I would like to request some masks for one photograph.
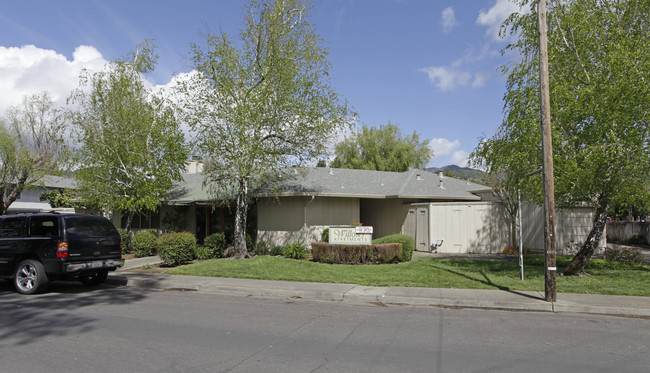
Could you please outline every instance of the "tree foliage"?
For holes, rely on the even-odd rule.
[[[9,108],[5,114],[4,120],[0,117],[0,214],[5,214],[10,205],[16,200],[24,189],[37,186],[44,176],[54,173],[67,164],[69,154],[65,140],[68,128],[68,118],[63,110],[55,106],[46,92],[25,97],[21,105]]]
[[[592,230],[564,274],[582,274],[602,234],[606,217],[612,202],[634,198],[638,187],[644,185],[650,172],[649,120],[650,94],[650,1],[550,0],[548,8],[548,45],[555,176],[556,201],[557,207],[571,207],[587,202],[596,208]],[[538,43],[535,1],[526,0],[518,2],[524,7],[529,7],[530,12],[513,14],[502,26],[502,32],[509,30],[518,37],[507,49],[518,52],[522,58],[515,65],[504,67],[504,73],[508,73],[504,121],[494,136],[482,142],[473,154],[473,163],[482,165],[491,173],[503,173],[507,176],[502,183],[511,190],[520,188],[529,199],[541,201],[541,177],[532,177],[524,181],[523,176],[541,167],[538,61]]]
[[[130,56],[107,64],[106,70],[92,74],[86,72],[80,76],[80,87],[71,98],[82,107],[75,119],[81,145],[78,153],[80,166],[77,175],[81,197],[86,205],[128,213],[127,230],[135,213],[156,210],[171,187],[174,180],[179,180],[181,172],[186,168],[187,152],[184,145],[184,136],[180,129],[169,101],[147,88],[142,75],[153,70],[157,57],[152,42],[144,41]]]
[[[216,199],[236,199],[235,235],[234,240],[238,258],[247,257],[245,234],[248,192],[254,182],[265,182],[280,175],[285,168],[295,166],[324,154],[326,140],[349,122],[350,110],[329,83],[329,67],[327,53],[309,20],[309,6],[298,0],[254,1],[248,2],[245,23],[236,43],[226,33],[206,35],[206,46],[192,45],[190,56],[197,72],[183,81],[179,87],[184,96],[184,117],[196,134],[194,144],[205,162],[204,173],[209,190]]]
[[[403,136],[399,128],[390,122],[378,128],[363,126],[362,130],[353,134],[353,136],[337,144],[335,149],[336,157],[332,162],[330,166],[338,168],[361,169],[383,171],[403,172],[411,168],[424,168],[431,159],[432,151],[428,146],[429,140],[420,141],[418,133],[414,131],[411,136]]]

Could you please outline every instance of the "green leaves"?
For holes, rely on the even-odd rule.
[[[47,93],[40,93],[25,97],[21,105],[8,109],[4,120],[0,119],[0,214],[4,214],[9,206],[16,200],[24,188],[36,185],[45,175],[52,174],[66,166],[69,158],[68,144],[64,140],[68,133],[68,118],[62,110],[55,105]]]
[[[410,167],[419,168],[424,168],[432,156],[432,152],[428,145],[428,140],[419,141],[419,135],[415,132],[410,136],[402,136],[401,132],[397,126],[389,123],[378,128],[363,126],[362,130],[336,145],[336,159],[331,163],[331,167],[401,172],[407,171]]]
[[[349,122],[353,113],[329,84],[327,54],[309,20],[309,6],[298,0],[279,0],[275,1],[249,1],[247,8],[246,17],[239,41],[234,41],[226,34],[207,34],[204,46],[192,45],[190,57],[197,72],[178,86],[182,105],[181,115],[195,133],[194,147],[206,162],[204,173],[215,198],[224,198],[215,192],[232,189],[232,185],[245,185],[234,192],[239,196],[247,196],[248,181],[264,182],[279,175],[288,167],[296,166],[325,154],[327,141]],[[245,213],[238,205],[237,215],[245,224]],[[244,225],[236,227],[236,235],[243,237]]]
[[[571,206],[583,202],[596,202],[605,194],[611,200],[630,183],[647,183],[650,172],[650,155],[648,131],[650,100],[649,82],[650,76],[650,36],[648,22],[650,2],[618,1],[576,0],[576,1],[549,1],[549,52],[551,101],[556,184],[556,195],[560,206]],[[537,65],[537,39],[534,2],[522,1],[524,6],[531,5],[532,13],[514,15],[503,25],[517,32],[518,39],[507,48],[523,56],[520,62],[506,70],[508,74],[504,121],[496,135],[482,143],[473,154],[475,163],[484,163],[489,171],[509,174],[505,182],[512,187],[524,187],[529,195],[540,195],[540,189],[519,185],[516,181],[523,175],[540,167],[539,144],[539,123]]]
[[[77,173],[81,194],[86,204],[126,212],[152,211],[157,209],[175,180],[180,180],[188,155],[184,145],[184,136],[177,122],[172,103],[145,88],[141,73],[152,71],[156,58],[154,46],[149,40],[139,45],[137,50],[125,59],[111,62],[104,71],[83,77],[82,82],[88,84],[88,90],[80,88],[72,98],[80,104],[82,110],[75,116],[81,147],[79,151],[79,161],[82,166]]]

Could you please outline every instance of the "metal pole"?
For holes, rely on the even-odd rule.
[[[548,52],[547,43],[546,0],[539,0],[538,7],[539,49],[540,98],[542,137],[543,172],[545,228],[544,236],[545,256],[545,301],[556,302],[556,261],[555,238],[555,228],[554,179],[551,126],[549,80]]]
[[[519,257],[520,273],[520,277],[523,282],[524,279],[524,273],[523,250],[523,228],[522,207],[520,189],[518,192],[518,201],[519,223]]]

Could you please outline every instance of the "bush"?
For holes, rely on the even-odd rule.
[[[605,259],[608,261],[615,261],[626,265],[639,264],[643,264],[644,256],[638,248],[626,247],[621,248],[606,248],[604,254]]]
[[[288,258],[297,259],[302,259],[306,257],[308,253],[307,249],[299,243],[293,243],[284,247],[282,253],[283,256]]]
[[[519,249],[516,247],[511,246],[507,246],[502,250],[502,254],[507,255],[514,255],[518,256],[519,254]],[[533,250],[532,249],[524,248],[523,250],[523,254],[525,255],[529,254],[533,254]]]
[[[373,240],[373,244],[398,243],[402,243],[402,253],[400,259],[403,262],[407,262],[411,260],[413,253],[415,245],[415,240],[411,237],[406,235],[398,234],[391,235],[380,238]]]
[[[219,258],[223,257],[224,250],[225,250],[227,245],[226,240],[225,234],[221,233],[213,233],[206,237],[204,241],[204,245],[212,251],[211,256],[213,258]]]
[[[203,245],[197,245],[194,250],[194,258],[200,260],[206,260],[213,259],[215,258],[213,248]]]
[[[176,266],[192,260],[196,245],[196,239],[193,234],[186,232],[182,232],[180,233],[168,233],[163,235],[157,239],[157,245],[159,250],[159,254],[162,260],[169,265]]]
[[[328,243],[329,241],[329,228],[325,228],[321,235],[321,242],[325,242]]]
[[[156,254],[156,238],[155,234],[149,231],[138,231],[133,237],[132,242],[132,246],[135,256],[139,258],[142,257],[152,256]]]
[[[280,246],[275,246],[270,249],[269,254],[271,256],[283,256],[283,254],[284,248]]]
[[[400,261],[403,246],[399,243],[364,245],[338,244],[330,244],[322,242],[314,242],[312,245],[312,256],[315,261],[324,263],[339,264],[393,263]]]
[[[118,232],[120,236],[122,244],[122,253],[124,254],[128,254],[132,253],[132,237],[130,232],[120,228],[119,227]]]
[[[265,242],[259,242],[253,249],[254,254],[257,255],[269,255],[270,249],[268,246]]]
[[[648,243],[644,236],[636,234],[637,235],[633,235],[629,240],[628,243],[634,245],[648,245]]]

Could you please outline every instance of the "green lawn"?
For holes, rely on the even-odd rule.
[[[525,280],[521,281],[517,257],[508,257],[503,260],[484,260],[419,258],[406,263],[378,265],[337,265],[317,263],[305,260],[297,260],[267,256],[261,256],[246,260],[234,260],[216,259],[179,267],[166,271],[170,274],[309,282],[348,283],[371,286],[388,286],[515,290],[544,291],[544,270],[543,257],[530,255],[526,257],[524,266]],[[590,275],[581,278],[557,276],[557,292],[650,296],[650,266],[628,266],[593,258],[586,270]],[[558,273],[569,263],[570,258],[557,257]]]

